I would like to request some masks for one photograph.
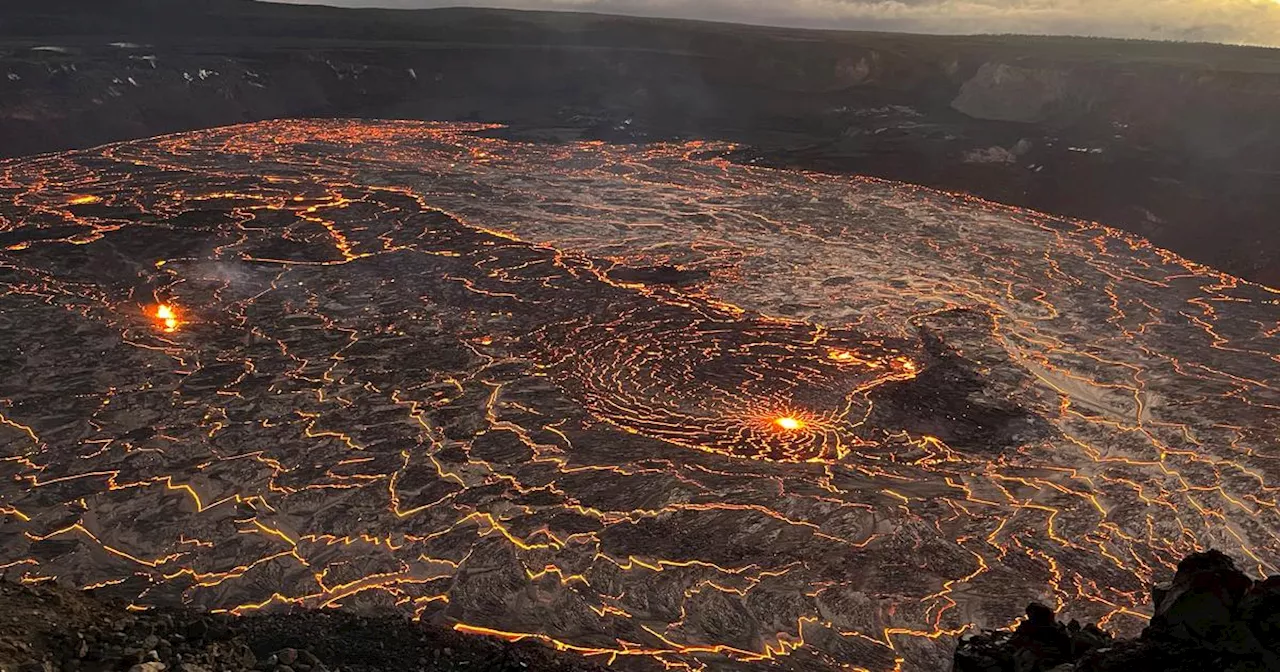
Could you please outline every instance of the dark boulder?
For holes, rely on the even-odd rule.
[[[1254,584],[1241,600],[1238,611],[1239,617],[1247,623],[1255,637],[1272,652],[1280,655],[1280,576],[1273,576]]]
[[[1032,603],[1026,608],[1027,618],[1015,630],[1008,645],[1014,650],[1013,659],[1013,672],[1045,672],[1065,663],[1071,662],[1072,644],[1070,633],[1064,625],[1057,622],[1053,610],[1041,603]]]
[[[1235,638],[1235,613],[1241,601],[1253,582],[1235,567],[1234,562],[1226,555],[1214,550],[1205,552],[1192,554],[1181,561],[1172,582],[1167,586],[1153,589],[1152,594],[1155,613],[1148,628],[1153,634],[1186,641],[1214,641]]]
[[[1169,584],[1152,588],[1153,617],[1138,639],[1116,641],[1095,625],[1058,624],[1051,609],[1035,602],[1027,608],[1027,619],[1011,632],[985,632],[963,638],[956,649],[953,672],[1249,672],[1280,671],[1280,575],[1256,582],[1240,571],[1226,554],[1211,550],[1183,558]]]
[[[1026,608],[1027,618],[1012,632],[989,631],[963,637],[955,655],[953,667],[954,672],[1058,672],[1065,669],[1086,653],[1111,641],[1110,635],[1092,625],[1081,627],[1076,620],[1067,625],[1058,622],[1052,609],[1042,604],[1033,602]]]

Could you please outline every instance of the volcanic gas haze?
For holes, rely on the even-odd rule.
[[[6,337],[0,345],[0,565],[13,575],[96,587],[141,607],[178,601],[238,613],[303,606],[401,610],[481,636],[533,639],[629,668],[941,670],[955,636],[971,625],[1005,626],[1032,597],[1124,632],[1146,608],[1147,582],[1193,548],[1214,545],[1273,573],[1280,557],[1276,436],[1280,435],[1280,294],[1192,264],[1118,231],[895,183],[732,165],[715,145],[519,144],[478,125],[281,120],[0,163],[0,315]]]

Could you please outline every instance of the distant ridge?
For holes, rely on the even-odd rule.
[[[659,18],[589,12],[456,7],[409,9],[355,8],[271,2],[264,0],[51,0],[31,3],[24,0],[0,8],[0,37],[21,37],[97,35],[107,32],[166,41],[191,37],[249,39],[354,39],[377,42],[417,42],[493,35],[494,30],[518,29],[525,34],[580,32],[584,29],[624,29],[633,40],[636,33],[680,31],[686,37],[732,33],[840,43],[856,36],[859,44],[882,42],[892,44],[910,37],[914,47],[933,45],[939,49],[974,48],[1015,52],[1052,48],[1058,57],[1095,57],[1100,44],[1126,58],[1178,59],[1190,65],[1197,61],[1246,58],[1273,61],[1280,71],[1280,48],[1091,37],[1005,34],[997,35],[950,35],[840,29],[797,28],[689,19]],[[609,40],[600,41],[601,46],[618,46],[612,33]],[[592,34],[579,34],[590,41]]]
[[[699,137],[741,143],[745,160],[781,166],[859,173],[981,195],[989,199],[1121,226],[1212,266],[1274,286],[1280,283],[1280,248],[1273,220],[1280,203],[1280,97],[1280,49],[1114,39],[1003,35],[958,36],[784,28],[586,13],[464,8],[406,10],[342,8],[239,0],[0,0],[0,156],[16,156],[257,120],[291,117],[346,117],[497,122],[544,139],[583,137],[630,141]],[[145,52],[109,46],[118,43],[144,45]]]

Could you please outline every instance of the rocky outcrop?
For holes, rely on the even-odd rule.
[[[953,672],[1199,672],[1280,670],[1280,575],[1255,582],[1239,571],[1228,556],[1212,550],[1183,558],[1170,584],[1152,588],[1154,613],[1149,625],[1136,640],[1115,640],[1094,625],[1080,626],[1077,622],[1059,623],[1050,609],[1040,604],[1029,605],[1026,619],[1013,631],[990,631],[963,637],[955,653]]]
[[[1110,643],[1111,636],[1092,624],[1081,626],[1075,619],[1065,625],[1056,621],[1054,612],[1048,607],[1038,603],[1032,603],[1027,608],[1027,618],[1012,632],[999,632],[991,631],[963,637],[955,655],[954,672],[1032,672],[1052,670],[1060,672],[1085,655]]]

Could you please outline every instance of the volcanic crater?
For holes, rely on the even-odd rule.
[[[221,128],[0,163],[0,567],[24,580],[95,588],[139,607],[179,603],[238,614],[298,607],[397,610],[480,636],[533,640],[629,668],[937,670],[962,631],[1013,623],[1030,597],[1122,632],[1141,627],[1149,583],[1189,551],[1211,545],[1252,560],[1254,574],[1277,572],[1276,445],[1280,424],[1280,292],[1193,263],[1118,230],[903,184],[733,164],[728,145],[699,142],[629,145],[517,142],[481,124],[291,120]]]

